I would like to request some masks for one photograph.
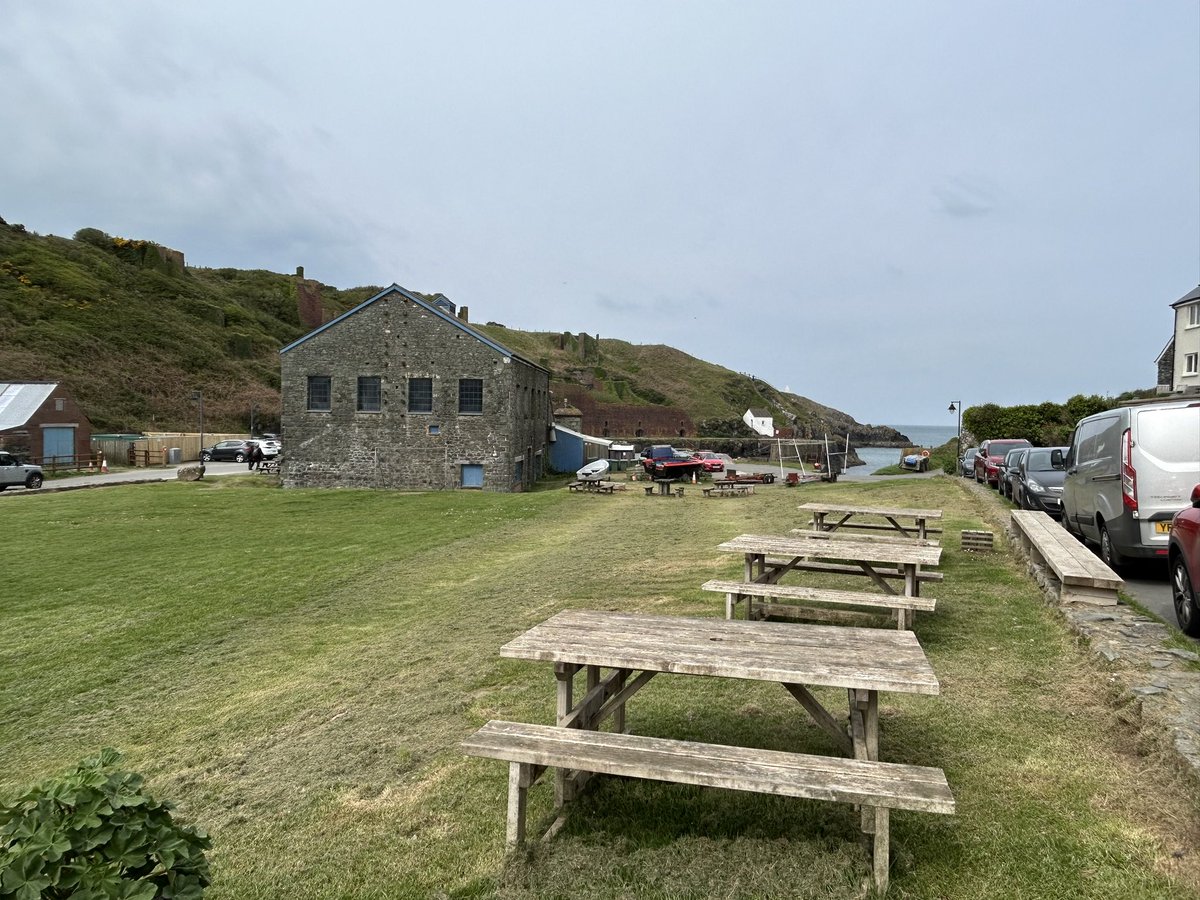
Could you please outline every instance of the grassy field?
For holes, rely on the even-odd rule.
[[[555,695],[550,666],[500,659],[500,644],[566,606],[719,617],[724,598],[698,590],[705,579],[737,575],[741,561],[714,549],[719,542],[744,531],[775,532],[797,526],[796,503],[812,500],[944,508],[948,520],[938,613],[918,617],[916,631],[942,683],[941,697],[881,696],[882,758],[944,768],[959,805],[956,817],[894,812],[892,897],[1193,898],[1200,888],[1200,821],[1195,784],[1177,776],[1110,693],[1106,674],[1084,653],[1006,552],[971,557],[957,550],[959,530],[983,526],[997,502],[950,478],[762,489],[751,498],[718,501],[646,499],[640,491],[597,497],[551,490],[522,495],[282,491],[253,475],[189,484],[171,483],[4,499],[4,587],[0,636],[0,791],[5,795],[104,746],[118,746],[157,794],[178,801],[180,817],[208,828],[214,840],[212,898],[569,897],[864,897],[870,869],[851,807],[644,782],[601,779],[573,808],[555,840],[507,860],[503,852],[506,766],[462,756],[457,742],[491,717],[552,723]],[[632,702],[627,723],[637,733],[831,753],[825,737],[778,686],[662,676]],[[542,784],[531,793],[531,822],[550,811],[551,790]]]

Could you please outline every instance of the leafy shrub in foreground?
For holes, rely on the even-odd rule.
[[[171,816],[172,803],[158,801],[142,790],[143,776],[114,768],[122,756],[114,749],[105,749],[61,775],[43,781],[9,803],[0,802],[0,897],[27,900],[70,897],[79,900],[152,900],[158,898],[197,900],[210,882],[208,866],[204,853],[212,844],[203,830],[176,824]]]

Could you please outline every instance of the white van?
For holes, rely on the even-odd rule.
[[[1077,424],[1066,459],[1063,501],[1063,524],[1069,531],[1099,545],[1101,558],[1115,570],[1129,557],[1166,557],[1172,516],[1190,503],[1191,490],[1200,482],[1200,401],[1176,400],[1133,404],[1084,418]]]

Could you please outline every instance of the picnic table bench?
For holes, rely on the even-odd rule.
[[[898,508],[844,505],[811,502],[799,505],[800,510],[812,513],[810,523],[815,531],[836,531],[841,528],[869,531],[895,531],[904,536],[924,538],[931,534],[942,534],[941,528],[932,527],[929,523],[942,520],[942,511],[934,509]],[[883,518],[887,522],[873,522],[855,521],[856,516]]]
[[[947,814],[954,813],[954,801],[942,769],[855,759],[847,759],[578,729],[491,720],[461,744],[467,754],[510,762],[506,846],[511,850],[525,841],[528,790],[549,767],[586,772],[861,805],[871,820],[874,881],[882,892],[888,886],[890,859],[890,809],[905,809]]]
[[[726,619],[733,619],[736,603],[745,602],[746,619],[771,615],[780,616],[794,616],[804,608],[793,605],[765,602],[754,604],[752,598],[768,598],[845,607],[863,607],[894,613],[897,628],[905,628],[908,624],[908,612],[934,612],[937,602],[930,598],[787,585],[714,579],[703,584],[701,589],[726,594]]]
[[[656,485],[657,487],[657,496],[674,496],[681,499],[684,495],[684,487],[672,479],[655,479],[655,485],[649,485],[645,486],[645,492],[647,497],[656,496]]]
[[[1011,517],[1020,545],[1035,563],[1048,566],[1058,578],[1060,602],[1080,602],[1098,605],[1116,605],[1123,580],[1085,546],[1043,511],[1013,510]]]
[[[829,538],[825,535],[804,532],[790,535],[764,535],[744,534],[719,545],[718,550],[745,554],[744,582],[775,584],[790,571],[808,571],[869,577],[887,595],[898,594],[888,581],[902,578],[904,583],[902,594],[908,597],[919,597],[921,582],[941,580],[941,574],[923,571],[921,567],[939,564],[942,551],[940,547],[908,543],[901,544]],[[911,628],[915,611],[910,609],[897,612],[904,615],[906,627]]]
[[[277,457],[270,459],[265,459],[260,462],[258,466],[258,472],[261,474],[279,474],[280,468],[280,461]]]
[[[952,814],[955,803],[940,769],[880,762],[878,694],[882,689],[935,696],[941,688],[913,632],[693,618],[567,609],[501,647],[501,656],[552,663],[558,691],[555,726],[490,722],[462,744],[467,753],[510,762],[507,838],[510,847],[525,840],[526,791],[548,767],[555,769],[555,830],[562,821],[561,808],[576,796],[594,772],[860,804],[862,831],[874,837],[874,880],[881,890],[887,889],[890,809],[913,809]],[[735,678],[779,683],[850,759],[625,735],[626,703],[658,673]],[[839,719],[809,690],[808,685],[845,688],[850,717]],[[575,700],[575,675],[586,673],[586,693]],[[599,732],[600,725],[611,716],[614,732]]]
[[[616,483],[603,481],[575,481],[568,484],[568,490],[575,492],[604,493],[613,493],[616,487]]]
[[[721,480],[714,480],[711,487],[703,489],[705,497],[718,496],[740,496],[754,493],[754,483],[739,482],[731,480],[723,479]]]

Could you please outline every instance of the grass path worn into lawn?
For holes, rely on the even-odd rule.
[[[249,476],[192,484],[162,484],[24,498],[4,504],[8,541],[0,657],[0,790],[5,795],[105,745],[122,748],[156,794],[178,801],[180,816],[213,832],[213,897],[862,897],[870,871],[851,807],[639,781],[601,779],[574,807],[556,840],[506,860],[503,850],[507,767],[462,756],[457,743],[490,717],[552,723],[555,695],[550,665],[500,659],[499,646],[566,606],[720,617],[724,598],[698,590],[705,579],[738,575],[742,560],[714,549],[741,532],[783,532],[802,523],[795,507],[806,500],[944,508],[944,583],[927,587],[940,610],[918,616],[916,631],[943,685],[940,698],[882,695],[882,758],[944,768],[959,806],[956,817],[894,813],[892,897],[1192,897],[1199,889],[1197,788],[1164,762],[1109,700],[1106,675],[1081,650],[1006,552],[972,556],[957,550],[960,529],[981,527],[986,499],[948,478],[766,489],[749,498],[717,500],[575,495],[559,489],[522,495],[279,490]],[[628,725],[637,733],[810,752],[833,752],[826,738],[779,687],[714,679],[660,677],[631,704]],[[531,820],[550,811],[550,789],[532,791]]]

